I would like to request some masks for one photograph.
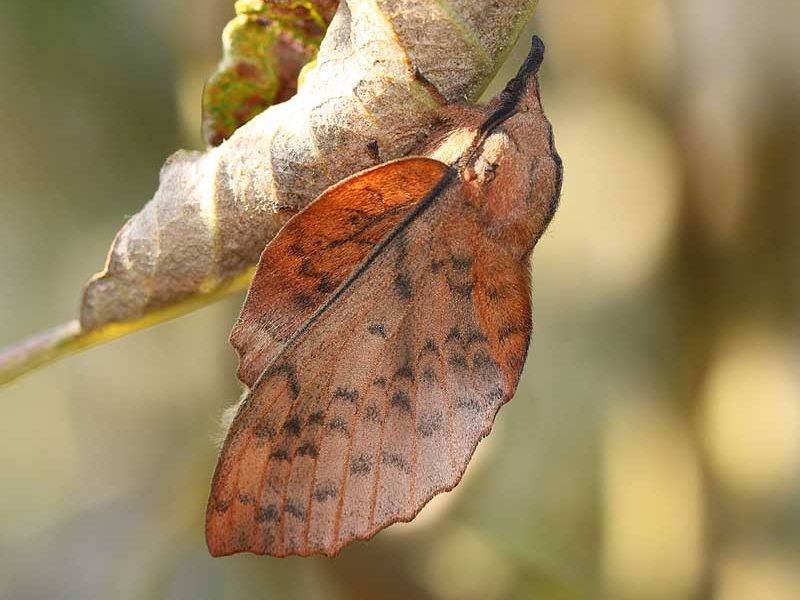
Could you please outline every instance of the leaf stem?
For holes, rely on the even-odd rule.
[[[78,320],[74,320],[67,323],[33,336],[0,352],[0,386],[32,370],[56,359],[84,348],[91,344],[90,336],[83,331]]]
[[[125,335],[178,317],[205,306],[248,287],[256,268],[251,266],[237,276],[212,286],[206,291],[185,298],[171,305],[147,313],[134,320],[123,322],[111,322],[94,329],[84,330],[77,319],[49,330],[40,333],[0,351],[0,387],[33,370],[49,363],[93,346],[119,338]]]

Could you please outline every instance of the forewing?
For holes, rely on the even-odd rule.
[[[240,357],[238,377],[248,388],[280,351],[290,335],[315,312],[382,238],[398,225],[414,206],[431,192],[447,173],[447,166],[429,158],[413,157],[390,162],[357,174],[330,188],[305,209],[288,222],[263,252],[245,303],[231,334],[231,342]]]
[[[216,470],[207,512],[207,539],[212,555],[224,555],[242,551],[275,555],[323,553],[333,555],[351,540],[368,538],[390,523],[410,520],[437,493],[450,489],[459,481],[479,440],[489,432],[497,409],[513,395],[525,357],[531,328],[528,260],[512,260],[500,249],[488,246],[456,182],[419,216],[395,233],[379,254],[358,269],[357,276],[293,337],[256,384],[233,423]]]

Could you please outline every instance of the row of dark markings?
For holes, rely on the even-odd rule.
[[[458,296],[467,297],[474,291],[474,279],[466,271],[471,270],[473,258],[451,255],[449,261],[451,269],[446,272],[449,290]],[[446,334],[445,345],[460,348],[466,353],[473,344],[484,344],[489,341],[482,332],[474,328],[463,330],[456,324]],[[393,286],[400,300],[409,301],[413,292],[411,280],[404,266],[406,254],[405,240],[401,239],[396,265],[397,271]],[[504,398],[502,388],[494,387],[484,398],[462,398],[456,402],[457,408],[482,411]],[[428,415],[419,415],[416,431],[423,438],[431,437],[442,429],[442,413],[438,412]],[[296,399],[301,391],[294,366],[288,363],[272,365],[268,374],[285,376],[291,396]],[[328,430],[349,436],[347,421],[340,417],[335,417],[325,424],[325,414],[318,410],[307,418],[306,425],[325,425]],[[358,476],[366,476],[374,470],[373,457],[362,454],[350,460],[349,473]],[[339,490],[335,482],[327,481],[317,485],[311,495],[318,502],[324,502],[338,496]],[[381,451],[381,463],[410,474],[410,468],[405,458],[397,453]],[[411,414],[411,400],[407,393],[397,389],[391,396],[390,405],[404,413]],[[303,429],[300,417],[292,416],[285,421],[281,429],[286,438],[300,436]],[[283,506],[286,513],[300,520],[306,520],[306,510],[303,504],[293,499],[286,499]],[[497,338],[500,343],[515,335],[528,333],[529,328],[515,324],[508,324],[499,329]],[[494,360],[485,350],[478,350],[473,357],[473,368],[477,370],[497,366]],[[257,519],[261,522],[276,522],[279,518],[279,512],[274,504],[258,508]],[[356,404],[359,399],[358,391],[340,386],[334,393],[334,398]],[[466,355],[450,349],[447,363],[459,369],[468,368]],[[392,380],[414,380],[414,371],[408,359],[395,373]],[[305,442],[296,449],[297,455],[316,459],[320,450],[310,442]],[[256,437],[275,438],[275,428],[268,421],[255,425]],[[362,419],[377,422],[381,419],[381,409],[375,404],[369,404],[363,412]],[[442,351],[433,339],[427,339],[419,356],[429,353],[439,358]],[[384,323],[377,323],[366,327],[369,334],[389,339]],[[428,366],[421,372],[424,382],[435,383],[437,379],[435,370]],[[290,461],[287,450],[275,449],[269,457],[283,461]],[[318,293],[332,292],[332,284],[322,277],[317,288]],[[496,300],[505,296],[504,290],[486,290],[490,300]],[[431,272],[438,273],[448,261],[435,260],[431,262]],[[378,377],[372,382],[376,387],[386,388],[388,383],[385,377]],[[222,512],[228,509],[228,502],[216,502],[216,509]],[[254,502],[253,498],[239,496],[243,504]],[[299,297],[298,303],[314,302],[312,298]]]

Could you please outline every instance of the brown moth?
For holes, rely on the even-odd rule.
[[[541,40],[534,38],[532,50],[518,73],[499,97],[484,107],[449,107],[424,156],[396,160],[361,172],[329,188],[308,207],[290,220],[264,251],[231,340],[240,357],[239,377],[249,389],[233,420],[215,472],[206,517],[206,536],[211,555],[220,556],[244,551],[275,556],[321,554],[334,555],[353,540],[366,540],[391,523],[411,520],[434,495],[452,489],[461,478],[479,441],[490,432],[497,410],[514,395],[525,360],[531,332],[530,255],[557,209],[563,170],[554,145],[551,127],[541,108],[537,74],[545,53]]]

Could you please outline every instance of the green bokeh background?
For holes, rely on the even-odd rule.
[[[535,337],[521,387],[455,492],[439,497],[411,524],[394,526],[371,541],[350,546],[336,559],[209,558],[203,541],[203,511],[216,454],[212,441],[220,413],[239,396],[227,335],[242,296],[44,368],[0,390],[0,598],[237,599],[397,598],[452,599],[795,600],[800,597],[800,40],[800,4],[787,1],[702,0],[598,0],[591,2],[542,0],[533,23],[493,85],[495,91],[515,72],[534,30],[548,42],[542,94],[567,169],[562,208],[534,256]],[[163,159],[179,147],[200,148],[200,90],[220,55],[219,32],[233,13],[231,2],[207,0],[81,0],[47,4],[2,0],[0,12],[0,346],[75,317],[83,281],[100,268],[113,234],[153,193]]]

